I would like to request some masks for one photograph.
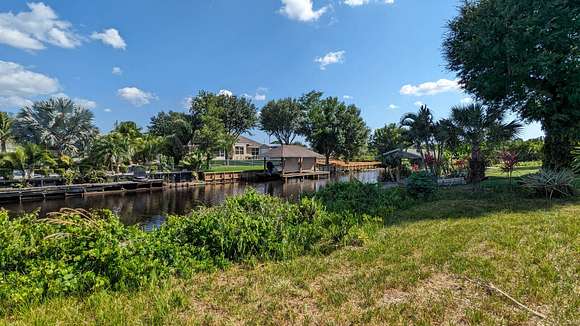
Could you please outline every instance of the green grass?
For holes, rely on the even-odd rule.
[[[255,171],[263,171],[263,166],[216,166],[212,167],[208,170],[205,172],[234,172]]]
[[[308,256],[282,262],[235,266],[222,271],[198,274],[188,278],[173,278],[134,292],[100,292],[84,297],[54,298],[41,305],[23,307],[1,320],[0,324],[116,324],[303,324],[472,324],[575,324],[580,318],[580,199],[556,200],[551,203],[516,192],[484,190],[476,193],[469,186],[442,190],[434,201],[424,202],[399,212],[382,227],[368,225],[359,231],[360,245],[342,248],[329,255]],[[530,308],[548,316],[548,320],[542,320],[521,309],[497,293],[482,287],[468,279],[490,282]]]

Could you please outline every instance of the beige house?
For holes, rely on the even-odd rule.
[[[240,136],[237,141],[229,152],[230,159],[235,160],[254,160],[259,159],[260,151],[267,147],[267,146],[248,138],[243,136]],[[226,160],[226,154],[224,149],[217,151],[214,160]]]

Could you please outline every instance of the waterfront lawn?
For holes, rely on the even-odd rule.
[[[198,274],[185,278],[172,278],[135,292],[100,292],[83,297],[54,298],[43,304],[18,309],[0,323],[29,324],[241,324],[349,324],[353,323],[398,324],[572,324],[580,320],[580,269],[580,199],[556,200],[551,203],[519,193],[507,191],[492,191],[474,192],[469,186],[442,190],[435,200],[421,203],[400,211],[386,220],[384,227],[368,224],[357,230],[359,241],[328,254],[304,256],[287,261],[237,265],[223,270]],[[531,309],[547,316],[545,321],[519,307],[498,292],[482,285],[489,282]]]
[[[256,171],[263,171],[263,166],[238,166],[234,165],[230,166],[220,165],[221,166],[216,166],[212,167],[208,170],[205,172],[230,172],[234,173],[235,172]]]

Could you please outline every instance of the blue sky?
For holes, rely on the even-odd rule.
[[[94,111],[96,124],[104,131],[109,130],[115,121],[132,120],[145,127],[153,115],[162,110],[183,110],[186,99],[202,89],[217,92],[222,90],[250,97],[259,108],[271,99],[299,95],[314,89],[357,105],[370,128],[377,128],[389,122],[397,122],[403,113],[416,110],[418,103],[426,103],[438,118],[447,116],[450,107],[469,98],[457,88],[454,74],[446,71],[440,49],[445,22],[456,14],[457,0],[426,1],[422,0],[209,0],[203,1],[153,0],[45,1],[41,3],[10,0],[1,0],[0,5],[0,109],[12,112],[31,101],[64,94]],[[527,126],[522,136],[526,138],[541,136],[538,125]],[[253,137],[263,142],[266,136],[258,131]]]

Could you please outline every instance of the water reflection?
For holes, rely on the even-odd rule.
[[[250,187],[254,188],[259,192],[287,199],[291,201],[299,200],[303,193],[314,192],[320,189],[330,182],[352,180],[356,179],[368,183],[377,182],[381,176],[381,171],[373,170],[335,176],[329,179],[311,180],[298,181],[294,180],[284,183],[277,181],[258,183],[240,183],[208,185],[189,188],[167,189],[163,191],[157,191],[137,193],[98,195],[94,195],[82,198],[78,197],[32,202],[2,204],[2,207],[10,211],[11,215],[17,215],[38,210],[41,217],[64,207],[90,209],[108,208],[117,214],[126,225],[141,224],[147,231],[164,223],[166,216],[174,214],[185,214],[200,206],[210,206],[218,204],[224,201],[226,197],[244,193]]]

